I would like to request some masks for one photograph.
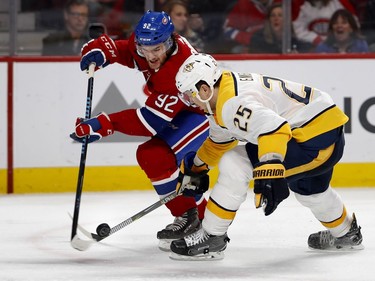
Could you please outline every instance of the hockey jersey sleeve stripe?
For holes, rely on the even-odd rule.
[[[235,218],[236,212],[235,210],[230,210],[226,209],[221,206],[210,197],[207,203],[207,204],[206,208],[211,212],[217,216],[222,219],[231,220],[232,220]]]
[[[163,129],[168,125],[170,120],[167,120],[155,114],[146,107],[141,107],[143,108],[137,109],[137,114],[139,118],[145,127],[154,135],[159,132]]]
[[[197,152],[197,156],[205,163],[209,166],[212,167],[216,166],[224,153],[232,149],[237,146],[238,142],[239,141],[235,140],[229,142],[221,143],[217,143],[213,142],[210,138],[207,138]]]
[[[168,116],[162,113],[161,112],[154,109],[153,108],[146,105],[146,109],[148,110],[155,115],[164,120],[168,122],[170,122],[172,119],[172,117],[168,117]]]
[[[172,145],[172,149],[174,152],[176,154],[186,147],[186,146],[197,138],[209,129],[209,122],[207,119],[206,121],[202,123],[187,134],[178,142],[173,146]]]
[[[284,159],[286,153],[288,141],[291,139],[292,135],[290,125],[285,121],[281,126],[274,131],[267,134],[264,134],[258,137],[258,156],[260,160],[264,155],[274,153],[281,155]]]
[[[218,98],[216,106],[216,114],[215,119],[216,117],[217,122],[220,126],[225,128],[225,125],[223,121],[222,112],[223,107],[226,101],[231,98],[238,95],[237,89],[234,76],[231,72],[227,71],[224,71],[221,78],[219,94],[218,93]]]
[[[333,129],[337,128],[345,124],[349,119],[336,105],[334,105],[323,112],[305,124],[300,128],[293,129],[292,133],[297,142],[301,143],[311,139],[312,138],[329,131]]]

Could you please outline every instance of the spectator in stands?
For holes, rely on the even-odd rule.
[[[330,19],[335,11],[339,9],[346,9],[355,15],[355,11],[349,0],[306,0],[300,7],[299,12],[297,18],[293,21],[293,25],[296,36],[299,40],[314,44],[316,47],[318,44],[326,39],[328,30],[328,24]]]
[[[354,9],[360,23],[364,22],[363,21],[366,10],[367,3],[372,1],[374,0],[349,0]]]
[[[112,39],[127,39],[130,35],[133,30],[133,26],[138,22],[139,18],[144,12],[145,1],[135,0],[89,0],[89,5],[90,17],[92,22],[98,22],[103,24],[106,26],[108,34]]]
[[[229,53],[232,44],[224,39],[223,31],[222,28],[227,14],[237,0],[228,0],[224,1],[220,0],[189,0],[188,5],[190,14],[189,19],[189,25],[191,29],[197,33],[204,43],[204,48],[206,53]]]
[[[65,30],[56,32],[49,35],[43,39],[43,46],[42,55],[79,55],[81,50],[82,45],[89,40],[87,33],[89,10],[87,3],[83,0],[69,0],[64,7]]]
[[[369,0],[365,1],[364,0],[360,1],[355,1],[355,5],[356,9],[359,19],[361,30],[365,37],[369,45],[369,48],[371,52],[375,52],[375,0]]]
[[[162,11],[164,6],[165,6],[165,4],[170,0],[154,0],[153,2],[154,6],[154,10],[157,11]],[[140,0],[135,0],[138,1]],[[145,1],[140,1],[143,2]]]
[[[249,53],[282,53],[283,27],[283,11],[281,3],[272,4],[267,13],[267,16],[263,28],[255,32],[254,33],[250,42],[249,49]],[[291,44],[292,48],[291,52],[307,52],[312,49],[312,45],[308,43],[302,42],[296,39],[292,30]]]
[[[188,23],[189,27],[201,37],[203,37],[205,32],[205,24],[202,15],[199,13],[190,13],[188,20]]]
[[[15,2],[20,2],[21,6],[21,12],[31,12],[35,13],[36,29],[39,30],[47,30],[62,29],[64,26],[64,22],[63,15],[62,11],[67,0],[21,0]]]
[[[242,53],[247,52],[252,36],[255,32],[263,27],[266,16],[267,11],[272,4],[280,2],[282,1],[264,0],[238,0],[229,13],[224,24],[224,34],[225,38],[229,40],[234,42],[235,44],[231,52],[234,53]]]
[[[162,8],[166,13],[170,15],[175,28],[175,32],[182,36],[186,38],[193,47],[199,52],[204,52],[204,43],[197,33],[190,28],[189,24],[189,15],[188,6],[186,2],[182,0],[171,0],[165,3],[167,4]]]
[[[360,33],[359,25],[358,24],[352,13],[344,9],[340,9],[335,12],[331,18],[329,24],[328,31],[328,35],[326,40],[318,45],[315,52],[322,53],[366,53],[369,51],[367,42],[364,38]]]

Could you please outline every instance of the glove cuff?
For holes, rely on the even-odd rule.
[[[95,131],[101,135],[103,137],[105,137],[109,135],[112,135],[114,132],[112,123],[109,117],[106,113],[102,112],[97,116],[97,120],[99,121],[100,125],[100,129],[96,130],[93,131]]]
[[[199,175],[208,173],[209,172],[209,168],[208,168],[207,164],[203,163],[205,164],[203,164],[199,166],[197,166],[194,164],[191,169],[191,173],[199,174]]]
[[[180,165],[180,169],[182,173],[188,176],[202,176],[208,173],[209,169],[209,168],[206,163],[205,163],[198,158],[197,157],[195,152],[192,151],[187,153],[186,154]],[[198,161],[196,160],[199,159]]]
[[[118,62],[119,60],[119,53],[117,49],[117,47],[114,42],[108,35],[104,34],[97,39],[98,40],[99,40],[101,48],[105,55],[105,61],[107,61],[107,64],[112,63]],[[103,65],[104,68],[107,65]]]

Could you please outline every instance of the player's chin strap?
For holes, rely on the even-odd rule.
[[[205,103],[207,108],[208,113],[211,115],[213,115],[213,112],[209,103],[209,102],[213,96],[214,92],[214,89],[211,85],[210,87],[211,91],[210,95],[207,99],[203,100],[199,94],[199,92],[196,96],[197,99],[201,102]]]

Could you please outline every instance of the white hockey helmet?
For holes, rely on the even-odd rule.
[[[176,76],[176,86],[180,92],[179,96],[186,104],[190,105],[190,96],[197,97],[200,101],[208,103],[211,98],[213,94],[213,88],[214,84],[218,81],[221,76],[222,72],[219,68],[217,62],[211,55],[200,53],[197,54],[192,54],[181,66]],[[201,81],[203,81],[207,83],[211,89],[211,96],[206,100],[201,100],[198,94],[199,90],[196,86],[196,84]]]

